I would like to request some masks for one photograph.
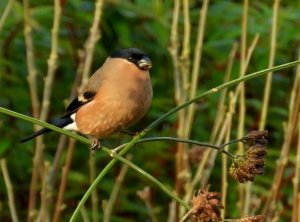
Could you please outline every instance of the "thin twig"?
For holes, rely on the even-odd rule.
[[[61,179],[62,177],[60,184],[57,199],[55,206],[54,216],[53,217],[52,222],[58,222],[60,219],[60,215],[62,210],[63,200],[64,195],[66,187],[68,176],[69,171],[71,166],[73,155],[74,150],[76,141],[74,139],[70,139],[69,142],[67,153],[66,161],[65,164],[62,169],[62,174]]]
[[[146,207],[148,211],[152,222],[158,222],[157,216],[155,214],[154,210],[150,201],[148,200],[146,200],[145,203]]]
[[[249,2],[248,0],[244,0],[243,10],[242,25],[241,41],[240,64],[240,71],[239,76],[241,77],[245,75],[246,69],[246,65],[247,45],[247,35],[248,15]],[[240,138],[243,134],[244,136],[245,114],[246,110],[245,103],[245,84],[243,81],[241,84],[240,82],[239,105],[238,114],[239,118],[238,123],[237,138]],[[239,145],[239,151],[237,152],[241,153],[243,148],[243,147]]]
[[[129,165],[124,164],[122,167],[111,192],[110,198],[109,199],[105,205],[104,207],[103,214],[103,222],[109,222],[111,217],[112,211],[114,207],[114,205],[117,199],[119,192],[124,180],[124,178],[128,170]],[[132,155],[129,155],[125,158],[129,161],[131,161],[132,157]]]
[[[183,214],[183,216],[180,220],[179,222],[184,222],[191,214],[194,210],[195,209],[190,209],[187,213],[186,212],[184,216]]]
[[[300,193],[298,193],[297,197],[298,195],[298,210],[297,211],[299,216],[300,208]],[[300,218],[298,215],[297,219],[298,218],[297,222],[300,222]]]
[[[50,214],[49,209],[50,207],[48,199],[49,199],[49,190],[47,180],[47,176],[49,172],[50,167],[50,163],[49,162],[45,162],[44,165],[43,170],[43,177],[41,178],[42,182],[42,189],[40,193],[41,199],[41,205],[37,221],[48,222],[50,222]]]
[[[95,46],[98,41],[100,38],[100,33],[99,26],[101,21],[103,4],[104,4],[104,0],[97,0],[95,3],[95,9],[93,21],[92,25],[90,29],[90,34],[85,44],[85,50],[84,48],[85,58],[85,62],[83,68],[82,83],[82,87],[86,85],[90,72],[93,59],[94,52]]]
[[[105,0],[97,0],[95,3],[95,8],[93,22],[90,29],[90,33],[88,37],[84,46],[84,52],[85,58],[82,69],[82,79],[80,89],[80,92],[86,84],[87,84],[89,77],[94,54],[95,46],[98,41],[100,38],[100,29],[99,27],[101,22],[102,12],[104,1]],[[99,221],[98,206],[98,194],[96,188],[92,193],[92,221],[94,222]],[[91,156],[90,157],[89,162],[90,175],[90,179],[92,182],[95,178],[95,173],[96,165],[95,158]]]
[[[51,52],[48,61],[48,71],[47,75],[45,79],[45,85],[40,119],[44,121],[46,118],[49,111],[50,97],[51,95],[53,82],[55,71],[57,67],[57,63],[58,41],[58,33],[61,11],[60,1],[56,0],[55,2],[54,13],[54,18],[52,32],[52,43]],[[33,185],[37,183],[37,176],[39,168],[41,168],[37,166],[40,165],[41,161],[43,143],[42,139],[38,139],[37,142],[35,159],[39,159],[40,161],[36,160],[35,162],[34,160],[34,167],[31,184]],[[34,195],[33,193],[35,189],[31,189],[31,194]],[[49,207],[45,209],[49,210]]]
[[[148,142],[163,141],[168,141],[179,142],[188,144],[201,146],[210,148],[215,149],[223,153],[232,158],[234,158],[234,156],[230,153],[229,152],[224,150],[224,147],[237,142],[241,140],[237,140],[231,141],[225,144],[220,145],[216,145],[209,143],[200,142],[195,140],[186,139],[173,137],[151,137],[149,138],[140,139],[140,140],[136,142],[136,144]],[[125,143],[113,150],[116,152],[124,148],[127,144],[128,143]]]
[[[82,207],[80,211],[83,221],[84,222],[90,222],[89,216],[87,211],[85,207]]]
[[[47,74],[44,81],[44,88],[43,93],[42,104],[40,114],[40,120],[45,121],[47,120],[48,112],[49,114],[50,103],[53,85],[53,81],[55,76],[55,72],[57,68],[58,48],[58,35],[61,17],[62,10],[60,0],[54,0],[54,11],[53,24],[51,32],[51,48],[49,57],[47,61],[48,67]],[[38,182],[34,180],[38,178],[33,174],[37,174],[39,171],[41,163],[42,165],[43,147],[44,149],[43,141],[43,137],[40,137],[36,142],[36,156],[39,161],[34,161],[32,181],[33,184]],[[50,195],[52,187],[49,186],[48,179],[44,179],[43,185],[46,187],[42,187],[44,193],[45,193],[41,203],[42,207],[41,210],[44,211],[43,215],[50,215],[50,208],[48,207],[49,203],[50,205],[51,195]],[[49,176],[44,174],[44,178]],[[47,172],[49,173],[50,171],[48,168]],[[51,218],[47,217],[49,220]]]
[[[23,0],[24,25],[24,32],[26,51],[26,58],[28,73],[27,79],[29,84],[30,94],[31,99],[33,116],[34,118],[38,118],[39,116],[39,109],[40,105],[38,97],[37,88],[37,70],[35,66],[34,47],[32,37],[32,30],[30,14],[29,10],[29,0]]]
[[[52,190],[55,183],[57,178],[57,174],[59,166],[59,164],[67,139],[65,136],[66,135],[61,135],[61,136],[58,143],[55,154],[54,159],[52,166],[52,169],[50,170],[49,179],[49,186]],[[82,71],[84,59],[83,60],[84,53],[82,53],[82,50],[79,50],[79,63],[77,68],[75,80],[73,84],[71,92],[69,96],[69,101],[72,101],[77,94],[77,90],[81,82]]]
[[[222,149],[230,143],[223,145],[225,144],[220,145],[220,146],[208,143],[205,143],[193,140],[187,139],[178,138],[172,137],[152,137],[150,138],[140,139],[140,140],[136,142],[136,144],[141,143],[155,141],[162,141],[164,140],[173,141],[185,143],[206,147],[212,148],[218,150],[223,153],[232,158],[234,158],[234,156],[230,153],[229,152]]]
[[[194,57],[191,81],[190,85],[191,85],[189,93],[189,99],[194,98],[197,92],[197,89],[199,77],[199,73],[201,61],[204,36],[206,24],[207,14],[209,2],[209,0],[204,0],[202,6],[200,10],[200,14],[198,24],[197,39],[194,51]],[[187,137],[188,138],[191,131],[193,119],[194,119],[195,109],[195,104],[192,104],[192,105],[188,107],[187,119],[186,126],[186,133],[185,133]]]
[[[286,130],[284,130],[284,140],[277,164],[276,170],[274,174],[275,175],[273,181],[272,186],[267,199],[265,203],[263,214],[265,214],[267,220],[271,218],[274,211],[273,206],[274,201],[278,198],[278,195],[280,188],[285,167],[287,163],[289,153],[294,133],[297,127],[297,122],[298,115],[300,111],[300,66],[298,66],[290,99],[289,114],[288,120],[286,126]]]
[[[35,66],[34,49],[32,37],[32,32],[31,21],[29,10],[29,0],[23,0],[24,25],[24,33],[26,49],[26,58],[28,73],[27,79],[29,84],[30,95],[31,99],[33,116],[35,118],[39,118],[39,109],[40,105],[38,97],[37,88],[37,71]],[[37,184],[38,178],[37,167],[33,167],[33,171],[31,179],[29,194],[28,214],[27,218],[27,222],[31,222],[33,220],[33,216],[35,216],[36,200],[36,196]],[[33,161],[33,166],[37,166],[37,165],[41,159],[40,153],[41,145],[40,148],[36,147],[34,156]],[[34,126],[35,129],[38,129],[38,126]]]
[[[179,106],[182,95],[182,90],[183,92],[181,81],[182,83],[182,77],[180,74],[179,70],[178,51],[178,24],[179,17],[180,1],[178,0],[174,0],[173,14],[172,19],[171,32],[170,37],[170,41],[169,52],[172,58],[173,66],[174,79],[175,97],[175,101],[178,106]]]
[[[190,77],[190,38],[191,28],[189,10],[189,0],[182,0],[183,21],[183,25],[182,48],[181,53],[179,61],[179,68],[181,76],[181,82],[180,82],[182,90],[178,105],[184,103],[188,98],[189,81]],[[184,184],[189,182],[189,178],[190,172],[189,164],[187,160],[187,153],[186,149],[185,144],[180,143],[176,144],[175,165],[175,174],[176,172],[175,181],[175,189],[178,195],[182,194],[184,190]],[[177,134],[179,137],[186,138],[184,132],[185,125],[186,119],[186,109],[183,109],[178,112],[178,121]]]
[[[272,24],[270,40],[270,51],[268,68],[270,68],[274,66],[275,57],[276,53],[277,36],[278,20],[278,16],[279,6],[280,0],[274,0],[273,7],[273,11]],[[260,121],[259,126],[259,130],[264,130],[266,125],[267,113],[269,105],[269,101],[270,97],[272,80],[272,72],[271,72],[267,74],[266,79],[262,107]]]
[[[2,28],[3,26],[7,17],[8,16],[11,9],[13,5],[14,1],[15,0],[9,0],[0,18],[0,34],[2,30]]]
[[[3,177],[7,192],[8,196],[8,202],[11,215],[11,218],[13,222],[17,222],[19,221],[16,209],[16,205],[15,205],[13,188],[11,182],[9,175],[9,173],[7,167],[6,159],[2,158],[3,159],[0,159],[1,170],[3,175]]]
[[[54,0],[54,10],[53,25],[51,33],[51,49],[49,57],[47,61],[48,65],[47,75],[46,75],[45,79],[43,95],[41,111],[40,116],[40,120],[45,121],[46,121],[49,112],[50,100],[52,92],[53,85],[53,81],[55,76],[55,72],[57,68],[58,48],[58,35],[61,16],[62,9],[61,7],[60,0]]]
[[[66,145],[66,143],[68,140],[68,139],[65,135],[61,135],[59,138],[57,145],[56,150],[50,171],[49,170],[48,181],[48,185],[50,190],[53,190],[56,183],[57,175],[60,164],[61,157],[63,153],[63,151]]]
[[[167,222],[171,222],[176,221],[176,202],[173,198],[169,204],[169,210],[168,215]]]
[[[216,118],[215,119],[211,135],[210,142],[215,142],[216,137],[224,118],[225,112],[225,104],[224,106],[226,96],[227,94],[227,89],[224,89],[221,93],[218,105]],[[232,71],[232,70],[234,59],[236,55],[238,44],[236,43],[234,43],[230,52],[229,55],[228,59],[225,73],[223,82],[228,82],[230,78]]]
[[[242,37],[241,41],[242,47],[242,51],[246,51],[241,53],[241,59],[243,59],[246,61],[241,61],[240,72],[240,76],[244,76],[248,67],[251,57],[256,46],[259,38],[259,34],[256,34],[251,44],[248,49],[246,49],[247,45],[247,34],[248,10],[249,4],[248,0],[245,0],[244,3],[243,21],[242,26]],[[245,96],[245,84],[243,83],[236,88],[236,96],[239,100],[239,117],[237,137],[244,135],[245,115],[246,111]],[[242,215],[248,215],[248,208],[251,195],[251,189],[252,183],[248,183],[245,185],[239,184],[240,204],[239,205],[242,210],[243,208]],[[242,153],[243,147],[241,144],[238,144],[238,153]]]
[[[190,86],[189,87],[190,71],[190,38],[191,28],[189,10],[189,0],[182,0],[183,4],[182,3],[183,9],[183,32],[182,49],[180,57],[180,67],[182,76],[182,80],[183,94],[181,100],[181,102],[185,102],[188,97],[187,93]]]
[[[244,197],[245,201],[244,202],[240,201],[243,203],[243,216],[248,215],[249,215],[249,212],[251,200],[252,187],[252,183],[248,182],[249,183],[246,183],[244,187],[245,189]],[[244,67],[246,69],[247,69],[249,62],[251,58],[253,52],[255,48],[259,38],[259,34],[256,34],[251,45],[248,50],[247,56],[246,57],[246,61]],[[243,187],[243,185],[238,185],[241,187]],[[240,149],[242,149],[241,146]],[[243,118],[245,118],[244,116]]]
[[[227,156],[223,155],[222,156],[222,190],[221,194],[222,194],[221,198],[221,202],[223,206],[223,210],[221,212],[221,217],[224,218],[225,218],[226,208],[226,203],[228,187],[228,182],[227,178],[228,174],[228,169],[227,171],[228,165],[227,167],[228,160]],[[232,117],[234,113],[235,109],[235,105],[233,97],[233,93],[230,93],[229,96],[230,97],[229,104],[229,109],[227,114],[228,124],[228,129],[230,129],[226,132],[225,139],[225,143],[227,143],[228,144],[230,140],[231,129],[232,121]],[[228,147],[224,147],[224,150],[227,151]]]
[[[203,159],[203,162],[202,171],[197,172],[202,176],[197,178],[199,182],[201,178],[201,187],[203,187],[207,186],[210,176],[215,164],[215,160],[218,153],[216,150],[210,150],[206,153],[208,153],[207,159]],[[233,118],[229,115],[227,115],[223,123],[219,133],[218,137],[216,141],[216,144],[221,144],[224,140],[227,132],[230,131],[231,123],[231,119]],[[225,152],[224,148],[226,145],[225,146],[221,145],[222,148],[221,149]],[[207,169],[203,167],[207,165],[209,166]],[[195,180],[193,185],[196,186],[196,182]]]
[[[247,44],[247,36],[248,16],[249,0],[244,0],[243,3],[243,9],[242,22],[241,27],[242,25],[241,42],[240,63],[240,71],[239,76],[244,76],[246,71],[246,66]],[[245,101],[245,83],[243,82],[239,84],[239,93],[237,94],[238,98],[238,119],[237,134],[237,138],[239,138],[244,135],[245,119],[246,108]],[[240,212],[243,213],[242,208],[243,210],[244,196],[245,191],[244,189],[244,185],[239,185],[239,193],[240,199],[239,197],[240,204],[237,206],[240,208]],[[240,144],[238,144],[238,148],[237,153],[242,153],[243,151],[243,146]]]
[[[151,190],[149,186],[147,186],[142,189],[143,190],[138,190],[136,193],[139,198],[145,203],[147,210],[152,222],[158,222],[158,220],[156,216],[153,208],[151,202]]]
[[[298,211],[298,207],[300,204],[298,197],[299,193],[299,187],[300,169],[300,116],[299,114],[298,121],[298,143],[296,156],[295,165],[295,174],[292,180],[293,186],[293,196],[292,215],[292,221],[290,222],[297,222],[297,221],[300,216],[300,212]]]

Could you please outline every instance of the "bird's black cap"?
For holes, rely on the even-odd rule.
[[[139,68],[143,70],[147,70],[151,68],[152,67],[152,63],[150,59],[146,53],[141,50],[137,48],[128,48],[124,49],[120,49],[113,52],[110,56],[112,58],[121,58],[125,59],[134,64]]]

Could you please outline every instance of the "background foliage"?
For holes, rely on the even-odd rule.
[[[173,70],[172,59],[169,53],[171,26],[173,15],[173,0],[123,0],[106,0],[104,5],[100,28],[100,39],[96,46],[91,69],[93,73],[101,65],[109,53],[116,49],[135,46],[148,53],[154,64],[151,73],[154,91],[154,97],[151,109],[146,117],[130,130],[138,131],[176,105],[174,98]],[[93,20],[95,1],[70,1],[62,0],[62,14],[59,34],[58,67],[56,71],[51,98],[51,105],[48,120],[59,117],[69,101],[69,97],[80,61],[79,52],[84,46]],[[229,54],[233,44],[240,41],[243,10],[243,2],[230,0],[223,1],[211,0],[208,9],[197,94],[205,91],[222,83],[226,69]],[[0,32],[0,106],[31,116],[32,111],[27,79],[26,48],[23,31],[23,2],[15,0]],[[254,184],[251,202],[251,213],[259,214],[270,190],[284,138],[283,124],[289,117],[289,100],[294,79],[295,68],[274,73],[266,128],[270,131],[266,172],[264,176],[259,176]],[[19,144],[19,140],[33,131],[33,126],[26,122],[0,114],[0,156],[6,159],[9,173],[15,196],[15,202],[20,220],[24,221],[28,213],[29,190],[32,171],[35,141]],[[146,207],[136,194],[137,190],[141,190],[146,186],[151,186],[151,203],[159,221],[167,221],[170,199],[162,191],[130,169],[126,175],[112,213],[112,221],[151,221]],[[37,70],[38,99],[42,99],[45,76],[47,72],[47,61],[51,47],[51,32],[54,8],[52,1],[42,0],[30,0],[30,9],[35,61]],[[173,189],[176,179],[175,163],[176,143],[156,142],[138,145],[132,152],[133,156],[132,161],[166,185]],[[247,73],[263,69],[268,66],[273,1],[253,0],[249,2],[247,38],[249,45],[257,32],[260,37],[250,61]],[[299,1],[290,0],[281,2],[279,12],[275,65],[297,60],[300,40],[299,32],[300,22]],[[77,143],[68,177],[61,220],[68,220],[76,205],[90,184],[90,155],[86,144]],[[197,103],[191,138],[201,141],[209,141],[217,110],[220,95],[216,94]],[[290,153],[281,183],[281,189],[275,207],[279,221],[291,221],[292,195],[292,179],[295,173],[295,157],[297,140],[293,139]],[[258,128],[265,82],[265,77],[260,77],[246,83],[246,115],[245,132]],[[239,186],[235,181],[229,178],[226,218],[236,218],[241,216]],[[98,186],[99,210],[99,219],[103,217],[101,203],[109,198],[122,164],[118,164]],[[195,48],[199,13],[202,4],[201,0],[190,0],[189,7],[191,27],[190,49]],[[173,115],[147,136],[175,136],[178,124],[176,115]],[[44,137],[45,148],[42,161],[53,163],[59,137],[58,133],[51,133]],[[5,184],[0,178],[0,221],[11,221]],[[209,182],[212,190],[220,192],[221,176],[221,155],[218,155]],[[129,140],[128,135],[117,135],[102,142],[105,146],[114,147]],[[100,172],[110,159],[106,154],[100,151],[95,158],[96,173]],[[52,194],[55,201],[61,174],[61,170],[66,158],[66,149],[64,149],[59,166],[58,177]],[[239,74],[240,46],[234,59],[231,79],[237,78]],[[232,138],[235,138],[238,116],[233,115]],[[182,40],[184,19],[180,15],[179,24],[179,39]],[[9,0],[0,1],[0,15],[4,12]],[[87,202],[85,210],[92,217],[91,203]],[[50,206],[51,213],[56,205],[54,200]],[[191,164],[191,172],[195,171],[196,165]],[[37,210],[41,202],[38,197]],[[193,62],[193,53],[189,58]],[[37,190],[41,189],[40,182]]]

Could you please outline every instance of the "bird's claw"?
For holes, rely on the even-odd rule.
[[[100,146],[100,141],[96,139],[92,139],[91,145],[90,148],[92,155],[95,156],[96,151],[100,149],[101,145]]]

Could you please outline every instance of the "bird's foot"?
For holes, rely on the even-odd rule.
[[[100,149],[101,145],[99,140],[95,138],[92,138],[91,141],[91,145],[90,147],[91,153],[94,157],[96,152],[96,151]]]

